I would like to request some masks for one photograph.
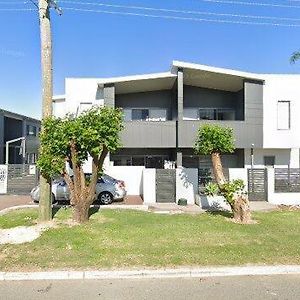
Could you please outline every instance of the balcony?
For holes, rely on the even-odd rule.
[[[181,148],[188,148],[193,147],[198,129],[201,125],[206,124],[214,124],[228,127],[232,128],[234,133],[235,141],[236,148],[251,148],[251,144],[255,144],[255,147],[262,147],[263,135],[262,124],[254,124],[249,122],[243,121],[230,121],[208,120],[188,121],[184,120],[184,121],[179,122],[178,135],[178,146]]]
[[[121,141],[124,148],[172,148],[176,147],[176,122],[174,121],[150,122],[152,121],[130,121],[125,123],[125,127],[121,134]]]

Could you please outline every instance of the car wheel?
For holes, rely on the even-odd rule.
[[[54,194],[52,192],[52,204],[58,203],[57,202],[57,201]]]
[[[111,193],[107,192],[103,192],[99,194],[98,199],[100,202],[100,204],[107,205],[112,203],[113,201],[113,197]]]

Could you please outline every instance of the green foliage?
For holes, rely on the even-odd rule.
[[[218,125],[206,124],[199,128],[194,146],[194,149],[197,154],[208,155],[212,154],[213,152],[226,153],[230,153],[234,152],[235,148],[233,134],[233,130],[228,127],[222,127]]]
[[[65,163],[71,159],[71,145],[74,145],[76,149],[76,164],[82,165],[89,155],[98,157],[105,146],[109,152],[114,152],[121,146],[120,141],[119,134],[123,127],[123,115],[121,110],[107,107],[100,108],[95,107],[76,117],[69,115],[63,119],[52,117],[45,119],[42,124],[43,129],[40,135],[41,149],[39,159],[37,164],[41,172],[45,177],[50,178],[63,173],[65,169]]]
[[[218,185],[215,183],[209,182],[206,186],[205,184],[204,194],[208,196],[217,196],[220,192]]]
[[[243,181],[244,180],[239,179],[238,180],[234,180],[230,182],[228,182],[222,185],[221,189],[221,193],[229,204],[232,205],[234,204],[234,195],[239,194],[237,195],[242,195],[246,194],[245,189],[245,185]]]
[[[295,64],[299,59],[300,61],[300,51],[296,51],[298,52],[294,52],[291,57],[290,59],[290,63],[293,64]]]

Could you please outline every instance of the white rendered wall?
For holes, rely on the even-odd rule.
[[[156,203],[156,169],[144,169],[143,172],[143,199],[145,204],[152,204]]]
[[[229,179],[230,181],[235,180],[239,180],[237,179],[243,180],[243,181],[245,185],[245,190],[248,191],[248,172],[246,168],[230,168],[229,171]]]
[[[264,91],[264,105],[263,103],[264,111],[263,113],[264,117],[264,129],[263,148],[300,148],[300,133],[299,135],[300,121],[299,115],[300,109],[300,75],[264,75],[265,80]],[[290,101],[291,105],[290,109],[291,113],[291,126],[290,130],[277,130],[277,105],[278,101]]]
[[[127,193],[127,195],[142,195],[143,193],[143,172],[145,168],[140,166],[111,166],[106,169],[105,168],[105,173],[111,176],[116,179],[124,181]]]
[[[274,169],[272,168],[267,168],[268,176],[268,202],[269,202],[276,205],[284,204],[282,205],[300,205],[300,193],[275,193]]]
[[[186,168],[177,168],[176,171],[176,201],[177,203],[180,198],[182,198],[186,199],[188,204],[195,204],[195,199],[198,192],[198,169]]]
[[[285,168],[289,166],[293,168],[298,168],[299,166],[299,155],[297,151],[293,150],[292,159],[291,158],[291,149],[254,149],[254,167],[259,168],[263,168],[265,167],[264,162],[264,156],[275,156],[275,166],[273,167],[280,167]],[[250,169],[251,165],[251,150],[249,149],[245,149],[245,167]]]

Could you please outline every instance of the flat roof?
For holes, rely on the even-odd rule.
[[[28,120],[35,122],[39,122],[40,123],[41,121],[37,119],[30,117],[24,115],[9,111],[5,110],[0,108],[0,114],[1,112],[4,116],[17,119]]]

